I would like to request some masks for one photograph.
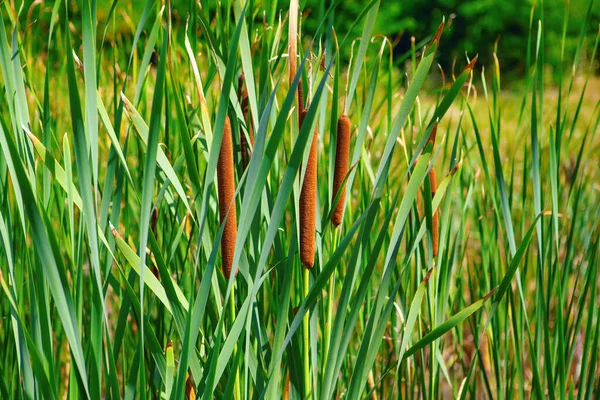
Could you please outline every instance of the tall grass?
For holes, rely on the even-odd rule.
[[[444,21],[431,37],[414,39],[405,73],[395,68],[392,42],[373,33],[380,1],[367,2],[349,32],[335,30],[339,0],[307,14],[294,0],[287,4],[227,1],[210,8],[190,0],[188,10],[173,10],[169,3],[146,1],[139,20],[120,23],[131,6],[115,1],[109,6],[85,0],[76,11],[59,1],[28,10],[8,1],[0,4],[0,89],[5,95],[0,107],[0,356],[0,398],[265,398],[269,399],[390,398],[596,398],[600,396],[599,207],[598,164],[600,110],[594,66],[600,33],[593,44],[583,39],[597,27],[590,0],[576,53],[561,60],[568,73],[555,84],[546,79],[545,48],[564,45],[570,13],[565,9],[563,37],[555,42],[545,36],[544,3],[532,7],[524,89],[517,94],[501,87],[502,54],[495,54],[493,66],[481,66],[469,57],[440,83],[431,71],[438,51],[444,47]],[[309,17],[319,25],[314,38],[302,35],[302,22]],[[39,12],[41,22],[24,23]]]

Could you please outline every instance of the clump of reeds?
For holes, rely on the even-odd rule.
[[[236,217],[236,205],[234,199],[235,190],[232,134],[229,116],[226,116],[217,168],[218,182],[218,197],[220,220],[222,224],[225,223],[223,234],[221,240],[222,268],[224,276],[228,279],[231,273],[237,232]]]
[[[318,130],[315,130],[311,146],[300,196],[300,252],[302,264],[307,268],[312,268],[314,264],[315,244],[316,216],[317,173]],[[300,124],[301,126],[306,115],[306,109],[300,115]]]
[[[243,169],[245,170],[252,154],[252,148],[254,145],[254,137],[252,125],[249,115],[249,105],[247,88],[244,84],[244,75],[241,74],[238,81],[238,97],[240,100],[240,104],[244,120],[244,122],[248,128],[248,135],[250,142],[250,146],[248,146],[248,140],[242,129],[239,130],[240,134],[240,147]]]
[[[343,115],[339,117],[337,127],[337,137],[333,186],[332,202],[335,206],[332,216],[332,224],[337,227],[342,223],[345,199],[345,184],[344,180],[348,172],[349,165],[350,133],[351,123],[348,115]],[[339,191],[339,197],[336,204],[335,199]]]

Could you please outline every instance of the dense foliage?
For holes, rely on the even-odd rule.
[[[290,4],[229,1],[211,3],[146,0],[135,3],[84,0],[76,4],[59,0],[24,4],[14,1],[0,2],[0,398],[212,399],[561,398],[600,398],[600,168],[600,102],[593,62],[600,39],[596,9],[574,5],[556,21],[553,4],[538,5],[525,29],[508,29],[510,5],[492,1],[447,3],[438,11],[404,9],[403,2],[341,2],[315,10],[294,0]],[[521,92],[503,90],[504,54],[520,54],[524,73]],[[486,29],[514,34],[522,43],[509,50],[483,38]],[[418,32],[415,46],[403,48],[379,33],[393,34],[404,26]],[[454,54],[461,55],[454,73],[430,80],[437,63]],[[549,83],[546,71],[553,57],[570,72]],[[478,20],[487,15],[478,31],[460,22],[463,15]],[[422,24],[392,17],[398,12],[429,21]],[[474,53],[495,52],[483,69]],[[457,18],[443,24],[441,14],[455,7]]]

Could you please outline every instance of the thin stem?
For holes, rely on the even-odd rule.
[[[326,319],[325,326],[325,336],[324,351],[323,360],[327,360],[328,357],[330,344],[333,314],[333,300],[335,297],[334,291],[335,287],[335,270],[330,279],[329,284],[328,299]],[[333,235],[332,248],[332,252],[334,252],[338,245],[339,235],[338,236],[339,230],[335,228]]]
[[[309,334],[310,313],[307,312],[304,317],[303,326],[303,349],[304,387],[304,399],[310,399],[311,388],[310,367],[310,358],[309,345],[310,341]],[[304,267],[303,274],[303,293],[305,298],[307,297],[309,290],[310,269]]]
[[[231,292],[230,303],[230,310],[232,317],[232,325],[235,320],[236,316],[235,303],[235,282],[233,283]],[[242,399],[239,380],[238,372],[238,368],[236,365],[235,372],[234,391],[236,400],[240,400]],[[235,360],[237,356],[237,343],[234,347],[234,352],[233,359]]]

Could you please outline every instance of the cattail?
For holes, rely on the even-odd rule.
[[[232,268],[235,244],[237,235],[236,216],[236,207],[234,199],[235,188],[234,177],[233,151],[231,126],[229,117],[226,116],[224,127],[222,140],[217,168],[218,182],[218,193],[220,221],[225,224],[223,235],[221,241],[221,247],[223,271],[225,278],[229,279]]]
[[[436,210],[432,216],[432,238],[433,256],[436,257],[438,253],[439,244],[439,240],[438,225],[439,224],[438,217],[438,211]],[[434,199],[436,192],[436,176],[435,169],[432,167],[429,172],[429,178],[431,190],[431,198]]]
[[[248,134],[252,148],[254,144],[254,137],[252,124],[249,118],[249,110],[248,91],[244,84],[244,75],[241,74],[238,81],[238,96],[240,99],[240,103],[243,115],[244,121],[247,125],[248,129]],[[246,136],[240,128],[240,146],[243,170],[245,170],[249,162],[252,152],[252,151],[248,144]]]
[[[312,268],[314,264],[315,242],[316,217],[317,171],[318,132],[315,130],[311,146],[304,179],[302,186],[300,197],[300,251],[302,264],[307,268]],[[306,110],[304,110],[300,117],[301,124],[306,116]]]
[[[333,184],[332,205],[339,191],[339,198],[332,215],[332,222],[334,226],[338,226],[342,223],[345,198],[345,185],[344,180],[348,172],[348,168],[350,141],[350,132],[351,122],[347,115],[343,115],[338,119],[337,132],[337,137],[335,161],[335,167]]]

